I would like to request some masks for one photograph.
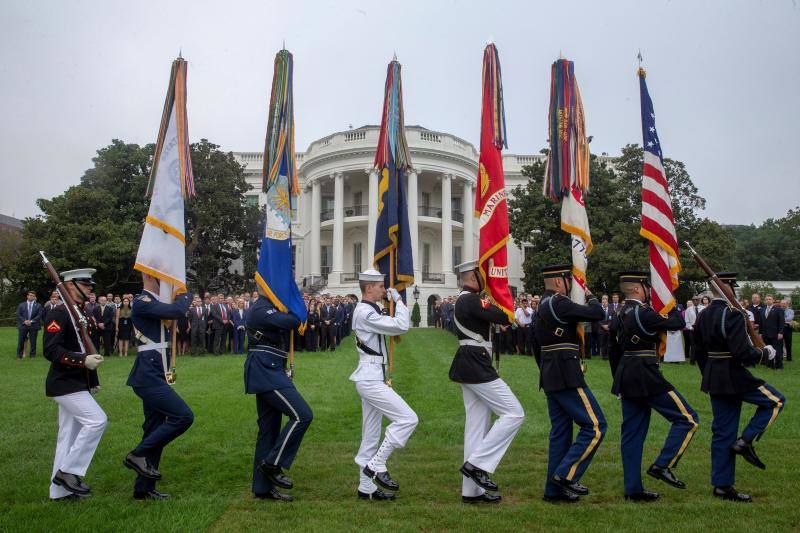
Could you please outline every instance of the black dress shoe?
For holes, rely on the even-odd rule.
[[[731,450],[736,454],[741,456],[749,463],[764,471],[766,468],[765,464],[760,460],[755,451],[753,444],[745,441],[744,439],[740,438],[731,446]]]
[[[679,489],[685,489],[686,487],[685,483],[678,479],[668,467],[662,468],[654,464],[647,469],[647,474],[668,484]]]
[[[74,494],[82,495],[86,495],[90,493],[91,489],[79,476],[58,470],[52,480],[53,483],[66,489]]]
[[[381,489],[377,489],[371,493],[365,493],[359,490],[357,493],[358,499],[363,500],[390,501],[395,500],[395,495],[391,493],[386,493],[380,490]]]
[[[291,495],[282,493],[274,489],[272,489],[266,493],[258,493],[254,494],[255,499],[268,500],[272,500],[286,502],[292,502],[293,498]]]
[[[259,472],[263,475],[273,484],[281,488],[289,490],[293,488],[293,481],[283,473],[281,468],[276,465],[269,465],[266,461],[262,461],[258,467]]]
[[[476,467],[469,462],[465,462],[460,469],[462,475],[473,480],[476,484],[485,490],[492,492],[497,492],[500,487],[490,479],[487,472],[481,469]]]
[[[738,492],[732,485],[728,487],[715,487],[713,491],[713,496],[725,500],[746,503],[752,502],[752,497],[747,494]]]
[[[482,494],[477,496],[462,496],[462,502],[466,504],[479,504],[483,503],[488,504],[498,504],[502,499],[501,495],[494,493],[486,492]]]
[[[557,495],[544,495],[542,499],[546,502],[551,503],[576,503],[580,501],[580,497],[572,493],[566,491],[562,491],[562,493]]]
[[[625,500],[640,502],[649,502],[653,501],[658,500],[660,496],[657,492],[645,490],[641,491],[643,492],[632,494],[625,494]]]
[[[589,489],[586,487],[576,482],[572,482],[562,478],[558,475],[554,475],[551,479],[552,483],[556,485],[564,491],[571,493],[577,496],[585,496],[589,494]]]
[[[154,468],[150,465],[145,457],[139,456],[129,453],[125,458],[123,462],[124,466],[135,471],[138,474],[146,478],[156,480],[160,480],[162,477],[158,470]]]
[[[154,489],[147,491],[134,491],[133,496],[135,500],[166,500],[170,499],[170,495],[165,493],[161,493]]]
[[[394,481],[389,474],[388,471],[376,473],[367,466],[362,469],[363,474],[380,486],[391,492],[395,492],[399,490],[399,484]]]

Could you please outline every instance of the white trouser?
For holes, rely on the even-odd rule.
[[[519,401],[505,382],[499,378],[488,383],[470,384],[461,384],[466,414],[464,440],[464,460],[481,469],[490,473],[494,472],[522,424],[524,420],[524,411]],[[485,491],[465,476],[462,485],[462,496],[478,496]],[[491,422],[492,411],[499,417],[492,426]]]
[[[99,405],[88,391],[82,391],[54,398],[59,407],[59,429],[51,480],[58,470],[83,477],[86,473],[107,424],[107,416]],[[58,498],[70,495],[69,491],[51,482],[50,489],[50,498]]]
[[[404,447],[418,423],[418,417],[398,393],[382,381],[376,380],[356,381],[356,389],[362,400],[362,441],[355,461],[362,469],[374,457],[379,448],[383,416],[387,417],[391,422],[385,430],[385,440],[394,449]],[[367,491],[362,479],[362,492],[374,492],[374,487]]]

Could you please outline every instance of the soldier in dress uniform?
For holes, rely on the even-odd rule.
[[[138,353],[126,383],[142,401],[144,414],[143,437],[137,446],[124,458],[123,465],[137,473],[133,496],[136,500],[164,500],[170,497],[156,490],[156,481],[162,478],[159,468],[163,448],[187,430],[193,424],[194,418],[192,411],[167,380],[166,375],[169,370],[170,344],[167,340],[170,336],[163,321],[177,320],[185,316],[192,299],[191,295],[183,293],[175,297],[174,303],[159,302],[160,280],[143,272],[143,291],[133,299],[131,318],[134,334],[139,343],[137,347]]]
[[[661,332],[680,330],[686,325],[678,310],[672,309],[665,318],[648,306],[650,288],[649,273],[633,271],[619,273],[620,287],[626,298],[624,306],[612,322],[609,357],[613,380],[612,392],[620,397],[622,409],[621,447],[624,477],[625,499],[635,501],[652,501],[660,498],[657,492],[645,490],[642,483],[641,466],[644,442],[647,435],[651,413],[654,409],[672,424],[660,454],[648,469],[646,474],[681,490],[686,486],[672,472],[696,432],[699,422],[697,414],[661,373],[658,348]]]
[[[287,353],[283,350],[285,337],[301,324],[299,318],[290,312],[280,312],[260,288],[260,297],[251,304],[246,320],[248,339],[248,354],[244,367],[245,393],[256,395],[259,430],[255,448],[252,489],[256,499],[290,502],[294,499],[291,495],[280,492],[279,489],[293,489],[294,483],[282,470],[291,468],[305,433],[313,418],[312,411],[293,383],[287,371]],[[282,415],[289,417],[286,424],[281,431]]]
[[[572,265],[552,265],[541,268],[545,289],[534,319],[534,331],[538,340],[534,354],[540,369],[540,387],[546,393],[551,424],[547,478],[543,500],[550,502],[577,502],[580,496],[588,495],[590,490],[579,482],[604,436],[607,426],[603,412],[585,381],[580,358],[578,329],[580,322],[601,320],[605,313],[597,298],[587,290],[588,305],[575,304],[568,296],[572,281]],[[576,440],[572,443],[573,423],[580,427]]]
[[[736,455],[740,455],[748,462],[764,470],[765,466],[755,453],[754,444],[773,423],[785,404],[785,397],[773,387],[750,373],[746,367],[757,365],[765,359],[772,361],[776,354],[775,348],[768,345],[763,348],[755,348],[748,336],[743,312],[729,306],[722,294],[714,285],[709,285],[715,297],[709,306],[699,315],[693,331],[697,362],[702,374],[701,389],[710,395],[713,417],[711,455],[711,482],[714,488],[713,495],[722,499],[749,503],[753,499],[747,494],[738,492],[734,487]],[[753,404],[758,408],[737,440],[742,401]],[[735,287],[737,273],[717,273],[721,281]]]
[[[44,325],[44,355],[51,363],[46,380],[46,395],[58,403],[59,419],[59,428],[49,495],[52,500],[69,500],[84,497],[92,490],[83,480],[107,425],[107,416],[92,396],[100,388],[96,369],[104,361],[100,354],[87,354],[80,341],[77,329],[64,303],[60,302],[47,313]],[[81,305],[93,294],[95,269],[85,268],[60,273],[64,284],[77,305]]]
[[[388,353],[386,336],[396,336],[407,332],[409,327],[409,312],[398,291],[393,288],[385,289],[385,276],[376,270],[370,269],[359,274],[359,283],[362,294],[361,301],[354,307],[352,315],[352,330],[355,334],[359,363],[349,379],[354,382],[362,404],[362,440],[355,461],[359,468],[359,484],[357,495],[359,499],[378,501],[393,500],[400,485],[389,475],[386,463],[394,450],[405,446],[418,423],[418,417],[398,393],[386,383],[386,369]],[[395,303],[395,316],[384,315],[377,303],[388,297]],[[390,420],[381,443],[382,420],[384,416]]]
[[[476,261],[470,261],[457,266],[462,290],[456,301],[453,316],[455,330],[460,343],[449,372],[449,378],[461,385],[466,413],[464,445],[464,463],[459,470],[464,477],[462,485],[462,501],[466,503],[500,503],[499,486],[488,475],[494,472],[524,420],[524,411],[517,398],[492,365],[492,345],[489,332],[494,323],[507,327],[511,323],[509,317],[501,308],[481,299],[480,294],[484,287],[484,282]],[[491,425],[491,413],[497,414],[497,420]]]

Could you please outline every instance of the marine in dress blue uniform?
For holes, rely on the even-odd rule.
[[[256,394],[259,430],[255,449],[252,490],[256,498],[284,501],[292,501],[292,496],[278,491],[293,488],[293,482],[282,470],[291,468],[305,433],[313,418],[312,411],[297,389],[287,373],[287,353],[282,349],[284,337],[301,324],[295,314],[280,312],[263,294],[251,306],[247,316],[248,354],[244,367],[245,390],[247,394]],[[283,415],[289,418],[281,431],[281,420]]]
[[[572,265],[551,265],[541,269],[546,287],[534,318],[534,335],[538,338],[533,351],[540,370],[540,387],[546,394],[551,425],[548,458],[548,471],[543,500],[550,502],[575,502],[589,493],[588,488],[578,482],[587,468],[606,432],[607,424],[600,406],[585,381],[580,359],[578,332],[580,322],[601,320],[604,316],[603,308],[593,294],[587,293],[588,301],[586,305],[576,304],[566,295],[570,290]],[[573,423],[580,427],[577,437],[573,443]]]
[[[746,502],[753,501],[750,496],[735,490],[735,467],[736,455],[741,455],[747,461],[762,469],[766,467],[755,453],[754,444],[774,422],[785,405],[786,400],[782,394],[769,384],[751,374],[747,367],[757,365],[763,360],[772,360],[776,354],[775,349],[769,345],[762,348],[755,347],[748,336],[744,315],[739,310],[729,306],[719,290],[711,284],[715,297],[709,306],[699,315],[694,331],[694,341],[698,366],[702,374],[701,389],[710,395],[713,416],[711,454],[711,482],[714,496],[727,500]],[[756,405],[755,413],[737,439],[742,402]],[[717,273],[721,282],[736,286],[736,273]]]
[[[169,361],[171,349],[165,339],[172,337],[164,330],[163,321],[176,320],[185,316],[192,299],[187,293],[178,295],[172,303],[162,303],[158,297],[158,280],[144,273],[145,290],[135,297],[132,305],[131,320],[135,334],[140,343],[137,356],[126,383],[142,401],[144,414],[143,433],[142,441],[125,457],[124,465],[138,473],[134,488],[134,499],[166,499],[170,496],[156,491],[156,482],[162,478],[159,469],[163,448],[190,428],[194,420],[194,416],[190,408],[167,381],[165,373],[165,361]]]
[[[672,473],[694,435],[699,423],[697,414],[661,373],[658,351],[658,343],[662,332],[684,329],[685,322],[677,310],[670,311],[667,317],[663,317],[648,305],[650,286],[648,272],[622,272],[620,276],[620,287],[626,297],[625,305],[611,323],[610,363],[613,379],[612,392],[620,397],[623,417],[621,432],[621,447],[624,476],[625,498],[634,501],[652,501],[660,498],[658,493],[644,489],[641,474],[643,448],[649,426],[651,411],[655,410],[670,422],[671,426],[661,452],[647,471],[648,475],[682,490],[686,485]]]

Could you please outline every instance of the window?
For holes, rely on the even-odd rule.
[[[534,252],[534,247],[531,245],[524,245],[523,248],[523,263],[531,257],[533,256]]]
[[[324,277],[327,277],[331,270],[332,258],[332,247],[328,245],[321,245],[320,256],[321,272]]]
[[[430,206],[431,196],[429,192],[421,192],[421,204],[419,210],[419,214],[422,216],[433,216],[431,207]]]
[[[362,270],[362,242],[357,242],[353,244],[353,270],[354,274],[359,274]]]
[[[462,263],[462,251],[461,246],[455,246],[453,249],[453,257],[452,255],[453,266],[456,266]]]
[[[430,243],[423,243],[422,264],[422,268],[423,274],[427,274],[430,270],[430,258],[431,254]]]
[[[451,197],[451,211],[454,213],[460,213],[462,210],[462,198],[460,197]]]
[[[431,196],[429,192],[422,192],[421,196],[422,200],[422,206],[426,208],[430,206],[430,198]]]

